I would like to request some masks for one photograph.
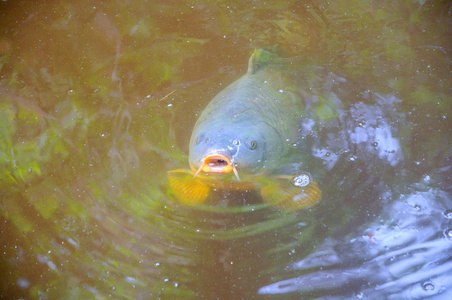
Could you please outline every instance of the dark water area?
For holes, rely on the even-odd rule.
[[[70,1],[0,1],[0,298],[9,299],[355,299],[452,299],[451,78],[451,4],[447,1],[344,1]],[[293,145],[295,156],[284,158],[308,171],[322,190],[322,198],[316,205],[295,211],[265,204],[257,191],[216,190],[203,205],[186,205],[179,202],[167,179],[167,171],[188,168],[188,144],[194,124],[207,103],[229,84],[247,72],[248,60],[255,48],[273,48],[286,57],[295,58],[301,70],[318,65],[316,76],[300,78],[313,112],[299,123],[299,140]]]

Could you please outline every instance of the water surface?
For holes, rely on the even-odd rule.
[[[215,298],[392,299],[443,298],[451,297],[452,215],[450,143],[451,139],[450,50],[451,7],[447,1],[286,1],[222,1],[185,1],[45,2],[3,1],[0,5],[0,149],[1,295],[6,298],[134,298]],[[295,147],[314,153],[308,164],[323,191],[321,203],[303,211],[289,212],[264,205],[255,192],[217,191],[208,203],[198,206],[181,206],[166,183],[166,171],[187,167],[188,142],[192,128],[203,107],[222,89],[246,72],[248,59],[254,48],[276,46],[287,56],[302,57],[306,64],[322,66],[326,71],[324,79],[344,78],[330,86],[338,97],[335,126],[316,131],[308,119],[300,126],[306,139]],[[326,109],[318,114],[328,117]]]

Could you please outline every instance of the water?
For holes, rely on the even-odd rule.
[[[8,298],[135,298],[204,298],[383,299],[447,299],[451,297],[452,248],[450,134],[450,3],[429,1],[346,2],[270,1],[264,4],[249,1],[213,3],[209,1],[150,3],[143,1],[105,3],[48,1],[34,5],[26,1],[0,2],[0,145],[1,297]],[[246,72],[247,61],[254,48],[277,44],[289,56],[302,56],[306,63],[325,66],[321,88],[333,92],[316,107],[317,115],[334,122],[323,128],[307,115],[300,127],[300,141],[294,142],[294,149],[313,156],[300,167],[315,179],[322,190],[322,202],[306,210],[291,212],[264,205],[256,192],[215,191],[209,203],[198,206],[179,205],[166,182],[166,171],[187,167],[188,142],[192,128],[203,107],[222,89]]]

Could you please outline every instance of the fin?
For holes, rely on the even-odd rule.
[[[274,57],[274,55],[270,52],[263,49],[255,49],[249,60],[248,69],[246,73],[250,75],[253,74],[260,69],[264,65],[271,61]]]
[[[274,180],[270,182],[261,189],[261,195],[265,203],[277,205],[281,210],[295,211],[312,206],[318,202],[321,198],[321,191],[316,183],[312,180],[305,186],[298,186],[294,185],[293,180],[300,177],[300,175],[294,177],[286,176],[279,176]]]
[[[193,205],[199,204],[206,201],[209,195],[211,188],[207,185],[197,178],[193,178],[193,173],[191,170],[186,170],[180,169],[167,172],[168,182],[170,189],[175,195],[181,203],[190,205],[195,204]]]

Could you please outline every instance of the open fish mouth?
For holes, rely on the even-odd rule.
[[[214,154],[209,154],[204,157],[201,165],[195,173],[194,178],[202,171],[208,173],[221,173],[225,174],[233,171],[238,180],[240,180],[237,170],[230,157],[224,154],[220,153],[212,153]]]

